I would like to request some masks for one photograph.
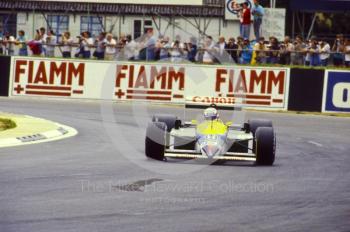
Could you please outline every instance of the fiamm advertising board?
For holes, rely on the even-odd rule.
[[[340,70],[326,70],[325,74],[323,92],[323,97],[322,112],[350,112],[350,71]]]
[[[58,59],[36,58],[12,57],[10,92],[12,96],[38,96],[71,98],[125,100],[152,101],[170,103],[184,103],[189,97],[193,102],[202,103],[214,103],[240,105],[252,107],[278,109],[286,109],[288,104],[289,69],[285,68],[252,67],[240,66],[215,66],[188,64],[112,62]],[[103,92],[103,86],[110,86],[108,98]]]

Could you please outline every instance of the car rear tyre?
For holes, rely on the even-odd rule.
[[[161,122],[165,123],[167,127],[167,131],[170,132],[174,127],[175,129],[175,125],[177,118],[177,117],[173,115],[163,114],[157,114],[152,117],[152,122]]]
[[[272,126],[272,122],[271,120],[257,119],[251,119],[253,120],[248,120],[248,122],[250,130],[253,133],[254,137],[257,129],[257,128],[262,127],[274,127]]]
[[[158,160],[164,160],[165,147],[166,143],[166,131],[167,125],[163,122],[152,122],[150,123],[149,123],[146,131],[145,148],[145,153],[147,157]]]
[[[275,157],[275,136],[274,131],[272,127],[260,127],[255,131],[256,136],[255,141],[256,165],[271,165],[274,163]]]

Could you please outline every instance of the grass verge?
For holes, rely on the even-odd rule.
[[[2,131],[14,128],[17,126],[15,122],[13,120],[6,118],[0,118],[0,131]]]

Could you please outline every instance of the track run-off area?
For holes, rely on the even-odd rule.
[[[97,101],[62,100],[38,98],[0,98],[0,109],[4,112],[29,115],[54,121],[74,128],[80,133],[75,137],[53,142],[0,149],[0,232],[58,231],[243,231],[350,231],[350,118],[279,113],[254,112],[249,111],[244,114],[245,118],[272,119],[277,138],[277,149],[275,165],[271,167],[254,166],[250,163],[229,163],[221,165],[203,165],[189,162],[175,161],[163,162],[148,160],[144,154],[145,128],[153,113],[168,113],[183,116],[184,109],[180,106],[169,106],[140,103],[117,103]]]

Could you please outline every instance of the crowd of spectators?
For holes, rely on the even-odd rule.
[[[18,55],[23,56],[32,55],[49,57],[62,56],[66,58],[83,58],[88,59],[92,58],[110,60],[145,60],[149,61],[166,60],[173,62],[180,62],[187,61],[207,64],[224,63],[251,64],[271,64],[317,66],[327,66],[331,64],[335,66],[343,66],[350,67],[350,39],[346,39],[343,35],[339,34],[331,44],[324,40],[313,37],[309,40],[303,40],[302,36],[298,36],[293,40],[287,35],[282,42],[272,36],[269,38],[260,37],[256,40],[250,40],[241,36],[228,38],[219,37],[217,42],[210,36],[206,36],[199,40],[193,37],[187,41],[183,41],[179,35],[172,42],[168,36],[155,37],[153,29],[149,28],[145,34],[139,38],[133,40],[130,35],[122,35],[118,38],[109,33],[102,32],[95,38],[91,37],[90,32],[84,32],[79,35],[74,37],[68,32],[58,35],[51,31],[46,32],[45,28],[41,28],[36,31],[34,39],[28,40],[23,30],[19,30],[17,38],[7,33],[0,40],[0,53],[8,55]],[[15,52],[15,46],[17,46],[16,53]]]

